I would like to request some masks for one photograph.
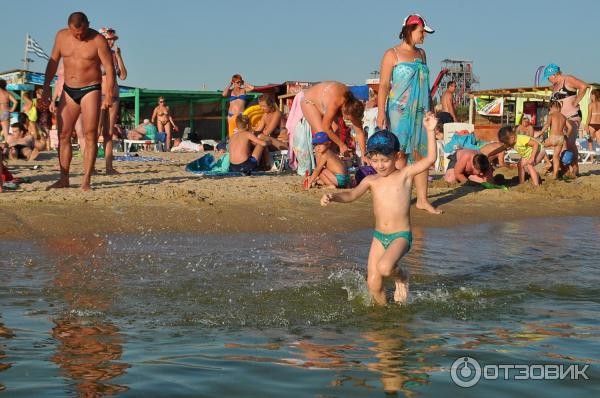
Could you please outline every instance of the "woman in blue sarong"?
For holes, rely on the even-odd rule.
[[[427,155],[427,133],[423,125],[424,114],[430,109],[429,71],[426,62],[425,50],[416,47],[417,44],[422,44],[425,38],[425,34],[434,32],[418,14],[413,14],[405,18],[400,35],[401,43],[385,52],[381,63],[380,74],[380,83],[378,101],[378,109],[385,110],[378,113],[377,126],[382,129],[386,128],[397,136],[400,142],[401,156],[397,168],[405,167],[407,161],[412,162]],[[416,207],[434,214],[441,214],[442,211],[433,207],[427,198],[428,172],[426,171],[414,177],[417,196]]]

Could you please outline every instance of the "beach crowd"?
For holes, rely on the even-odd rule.
[[[506,160],[516,153],[518,160],[509,166],[517,168],[519,183],[541,184],[544,173],[551,179],[577,178],[579,157],[578,138],[582,133],[600,144],[600,90],[591,90],[587,120],[583,120],[579,102],[590,92],[588,84],[572,75],[564,74],[558,65],[551,63],[544,68],[543,76],[553,86],[546,123],[538,130],[525,115],[516,126],[502,126],[495,140],[484,142],[472,131],[459,131],[448,141],[445,124],[459,122],[454,99],[457,82],[448,81],[437,107],[432,102],[427,55],[423,45],[428,34],[435,32],[421,15],[411,14],[402,21],[398,44],[383,53],[378,84],[371,89],[368,102],[359,100],[346,84],[336,81],[319,82],[297,93],[288,112],[283,113],[273,96],[265,94],[258,98],[259,116],[254,119],[244,112],[252,102],[249,95],[255,88],[236,73],[229,79],[221,94],[228,99],[228,139],[216,146],[215,157],[224,173],[251,174],[272,169],[276,154],[286,154],[288,166],[302,176],[305,189],[327,187],[320,200],[323,207],[335,202],[352,202],[370,190],[375,214],[375,228],[368,261],[368,287],[377,303],[386,303],[383,287],[384,278],[392,278],[396,285],[394,301],[405,302],[408,295],[408,275],[398,262],[410,250],[412,239],[410,220],[411,193],[414,184],[417,208],[436,215],[443,213],[428,200],[430,173],[435,164],[445,164],[443,178],[448,184],[465,183],[480,184],[484,188],[504,188],[494,178],[494,169],[507,165]],[[125,131],[119,122],[119,89],[117,81],[127,79],[127,70],[114,28],[91,29],[86,15],[77,11],[69,16],[66,28],[58,31],[46,70],[44,86],[35,90],[33,99],[24,94],[19,100],[7,89],[6,81],[0,80],[0,119],[3,139],[0,164],[3,182],[16,178],[7,171],[5,161],[20,159],[34,161],[41,152],[50,150],[53,135],[57,142],[60,178],[47,189],[69,188],[73,137],[77,137],[84,164],[83,190],[90,190],[100,138],[104,153],[106,174],[119,174],[113,165],[113,141],[118,139],[159,141],[166,150],[179,150],[191,144],[173,136],[179,130],[166,99],[160,96],[152,113],[140,124]],[[21,105],[17,123],[10,123],[10,115]],[[53,92],[50,84],[58,76]],[[543,169],[536,168],[542,162]]]

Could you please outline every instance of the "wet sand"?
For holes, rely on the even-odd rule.
[[[0,239],[38,239],[96,234],[134,233],[143,231],[195,233],[349,231],[373,227],[373,218],[369,194],[352,204],[335,204],[323,209],[318,202],[325,189],[305,191],[302,187],[302,177],[290,174],[246,177],[204,177],[186,173],[183,166],[200,154],[159,154],[142,152],[141,155],[164,158],[166,162],[115,162],[115,166],[122,174],[115,176],[105,176],[103,158],[96,163],[99,174],[93,177],[91,193],[80,190],[82,174],[81,158],[73,158],[71,188],[48,191],[44,189],[58,178],[56,153],[43,153],[37,162],[11,161],[8,168],[18,177],[28,177],[32,181],[21,185],[19,191],[0,193]],[[600,165],[581,165],[582,177],[570,182],[545,180],[541,187],[533,187],[530,183],[515,186],[515,169],[500,169],[495,172],[507,178],[510,191],[483,190],[476,186],[449,186],[436,176],[429,191],[432,203],[442,208],[446,214],[437,217],[412,208],[413,227],[449,227],[455,225],[555,216],[600,216]]]

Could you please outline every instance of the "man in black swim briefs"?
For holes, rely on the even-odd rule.
[[[83,190],[90,190],[91,173],[94,169],[97,151],[97,135],[100,110],[111,108],[113,100],[112,96],[106,96],[101,104],[101,85],[102,81],[101,64],[106,74],[107,92],[113,92],[115,84],[115,73],[111,51],[105,38],[95,30],[90,29],[87,16],[80,12],[74,12],[68,18],[68,28],[60,30],[56,36],[54,46],[46,70],[42,102],[49,107],[51,112],[57,111],[59,147],[60,179],[47,188],[66,188],[70,186],[69,171],[72,154],[71,137],[77,118],[82,114],[85,141]],[[50,83],[54,78],[61,57],[63,59],[65,80],[64,87],[57,110],[55,104],[50,102]]]

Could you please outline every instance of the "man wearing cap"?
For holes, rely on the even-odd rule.
[[[43,96],[40,100],[43,106],[49,106],[51,112],[55,112],[55,103],[50,103],[50,83],[54,78],[60,59],[63,59],[65,80],[57,113],[58,123],[60,179],[47,189],[70,187],[69,174],[72,155],[71,136],[78,117],[83,114],[83,127],[86,144],[84,155],[84,174],[81,188],[85,191],[90,190],[91,175],[94,168],[97,151],[97,136],[100,108],[109,109],[112,105],[112,96],[107,96],[101,101],[102,66],[106,73],[106,92],[113,92],[115,83],[114,69],[110,49],[105,38],[96,31],[89,28],[88,16],[81,12],[75,12],[68,17],[68,28],[60,30],[57,34],[52,52],[46,68]]]
[[[544,68],[543,76],[552,84],[552,89],[553,93],[551,99],[553,101],[557,101],[561,103],[561,113],[567,118],[568,122],[571,126],[571,133],[567,140],[567,148],[573,152],[576,160],[578,157],[578,150],[576,145],[576,141],[582,119],[582,115],[579,104],[585,95],[589,86],[588,84],[570,75],[563,75],[559,66],[553,63],[551,63]],[[578,173],[578,166],[575,162],[574,169],[575,173]]]
[[[377,125],[380,129],[386,128],[398,138],[400,145],[400,154],[397,166],[400,170],[406,165],[407,161],[412,163],[427,156],[427,133],[423,126],[424,114],[430,110],[429,71],[427,66],[425,50],[416,46],[423,43],[427,33],[434,33],[433,29],[428,25],[423,17],[417,14],[411,14],[405,18],[400,35],[401,43],[385,51],[380,68],[380,85],[378,99],[378,112]],[[432,206],[427,197],[428,183],[428,170],[414,178],[417,199],[416,207],[434,214],[442,214],[440,210]]]

